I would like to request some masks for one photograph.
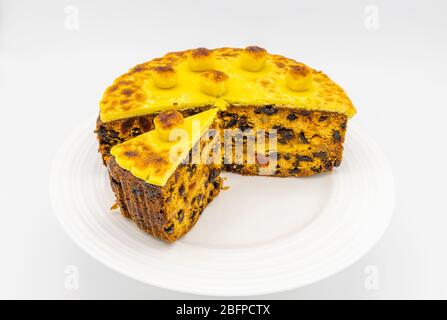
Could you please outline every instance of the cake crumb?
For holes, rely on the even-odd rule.
[[[118,209],[119,207],[117,202],[115,202],[110,208],[111,211]]]

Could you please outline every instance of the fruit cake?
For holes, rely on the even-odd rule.
[[[155,129],[112,147],[107,161],[112,189],[116,196],[117,202],[123,215],[132,219],[140,228],[156,237],[171,242],[188,232],[197,221],[206,205],[218,194],[222,186],[220,157],[217,162],[213,157],[214,144],[220,143],[211,132],[215,131],[215,121],[217,110],[215,108],[184,119],[178,111],[170,111],[161,113],[155,117]],[[187,134],[181,139],[169,139],[169,133],[173,128],[182,130]],[[196,122],[201,132],[194,134],[193,128]],[[195,158],[194,154],[201,158],[199,162]]]
[[[276,135],[276,150],[255,150],[256,156],[249,161],[245,145],[243,158],[235,159],[234,154],[223,152],[224,170],[244,174],[261,174],[267,166],[266,174],[280,176],[306,176],[330,170],[341,164],[344,138],[348,120],[356,111],[346,93],[323,73],[294,60],[269,53],[260,47],[252,46],[244,49],[222,48],[211,50],[203,48],[170,53],[163,57],[138,65],[117,79],[105,92],[100,103],[100,113],[96,130],[100,145],[99,150],[105,162],[110,155],[110,148],[114,145],[153,129],[153,119],[159,113],[166,110],[178,110],[185,118],[215,107],[219,109],[218,117],[222,119],[222,129],[235,129],[230,141],[236,141],[242,130],[243,144],[249,135],[256,135],[262,131]]]
[[[169,53],[162,57],[138,65],[119,77],[106,89],[100,102],[100,111],[96,129],[101,157],[109,169],[113,187],[123,214],[132,218],[143,228],[159,238],[172,241],[186,232],[197,218],[197,214],[219,191],[221,184],[218,172],[222,170],[245,175],[298,176],[308,176],[331,170],[341,164],[347,121],[357,112],[344,90],[323,73],[295,60],[269,53],[264,49],[254,45],[244,49],[232,48],[222,48],[211,50],[201,48]],[[166,112],[175,112],[176,117],[187,119],[207,114],[211,109],[215,115],[214,122],[210,125],[220,138],[212,143],[221,143],[220,162],[193,168],[196,175],[187,181],[199,181],[198,185],[206,183],[207,187],[201,188],[199,194],[204,198],[202,207],[193,206],[190,198],[181,204],[173,201],[167,210],[166,196],[180,191],[175,188],[185,184],[185,171],[192,168],[192,164],[181,164],[166,176],[166,184],[156,184],[140,176],[117,160],[124,155],[115,153],[129,142],[133,142],[153,137],[158,122],[166,116]],[[154,201],[147,203],[137,197],[150,198],[156,188]],[[133,184],[144,189],[133,192]],[[182,222],[173,218],[180,213]],[[158,212],[149,214],[154,220],[149,219],[147,212]],[[176,195],[170,200],[183,198]],[[177,182],[175,174],[182,178]],[[212,176],[209,182],[205,176]]]

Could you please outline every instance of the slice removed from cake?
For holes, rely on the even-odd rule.
[[[115,193],[117,201],[123,215],[132,219],[140,228],[156,237],[171,242],[176,240],[191,229],[208,203],[218,194],[222,186],[222,180],[219,176],[221,171],[221,163],[219,154],[213,158],[213,152],[215,145],[220,145],[220,141],[213,136],[214,129],[217,125],[216,121],[217,109],[214,108],[184,119],[179,112],[173,110],[161,113],[154,119],[155,129],[123,143],[114,146],[111,150],[111,156],[107,162],[112,188]]]

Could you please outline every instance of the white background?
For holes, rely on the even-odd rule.
[[[273,52],[292,57],[328,74],[348,92],[359,112],[353,120],[358,128],[374,137],[386,154],[393,169],[397,191],[397,203],[394,218],[384,237],[372,251],[354,265],[334,277],[304,288],[262,297],[294,299],[317,298],[447,298],[447,205],[446,99],[447,89],[447,3],[443,1],[280,1],[75,1],[2,1],[0,5],[0,111],[1,163],[0,284],[0,298],[207,298],[173,292],[141,284],[107,269],[80,250],[63,231],[53,214],[48,195],[48,179],[52,159],[63,140],[78,124],[98,110],[98,102],[104,89],[116,77],[134,65],[170,51],[202,46],[209,47],[259,45]],[[76,265],[80,271],[79,290],[67,290],[64,285],[66,265]],[[368,290],[365,286],[366,268],[371,265],[379,269],[379,290]],[[73,29],[67,22],[66,8],[71,5],[79,10],[79,29]],[[378,24],[368,24],[368,14],[378,9]]]

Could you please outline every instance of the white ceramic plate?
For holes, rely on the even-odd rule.
[[[92,118],[74,132],[61,148],[54,160],[50,182],[50,193],[55,212],[62,225],[75,242],[92,256],[111,268],[130,277],[155,286],[183,292],[217,296],[240,296],[272,293],[308,285],[334,274],[349,266],[367,252],[380,238],[390,221],[394,205],[394,184],[389,166],[374,142],[349,127],[342,166],[330,173],[307,178],[244,177],[226,173],[228,190],[223,192],[208,206],[192,231],[174,244],[166,244],[141,231],[128,219],[121,216],[118,210],[109,211],[115,199],[109,184],[106,168],[101,163],[93,130],[96,121]]]

